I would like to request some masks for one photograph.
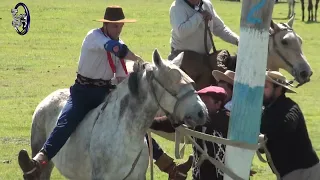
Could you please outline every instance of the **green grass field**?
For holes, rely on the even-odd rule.
[[[69,87],[74,81],[76,68],[82,41],[88,31],[93,28],[100,27],[101,23],[92,21],[102,17],[106,6],[115,4],[123,6],[126,17],[138,19],[138,23],[125,25],[122,34],[122,38],[131,49],[131,50],[150,61],[153,49],[158,48],[163,58],[167,58],[170,48],[169,40],[170,36],[169,10],[172,0],[119,0],[97,1],[71,0],[67,1],[59,0],[24,0],[31,12],[31,28],[28,34],[24,36],[18,35],[11,25],[12,17],[10,11],[18,1],[6,0],[1,0],[0,7],[0,129],[0,180],[12,180],[23,179],[17,161],[17,155],[20,149],[25,148],[30,149],[29,144],[31,117],[36,106],[43,98],[56,89]],[[297,15],[294,29],[304,39],[303,50],[313,69],[314,74],[310,83],[299,88],[297,95],[292,96],[300,105],[307,120],[308,128],[315,149],[320,155],[320,121],[320,104],[317,93],[320,89],[319,73],[320,63],[317,59],[320,45],[319,34],[320,25],[316,23],[306,23],[301,21],[300,3],[296,3],[296,10]],[[214,0],[213,4],[217,12],[229,27],[239,33],[241,3]],[[252,168],[258,172],[252,179],[259,180],[275,179],[267,165],[259,162],[255,156]],[[275,22],[283,21],[287,14],[287,3],[275,4],[273,15]],[[155,137],[161,145],[173,158],[174,144],[159,137]],[[225,48],[232,52],[236,52],[236,48],[215,37],[216,48],[220,49]],[[161,172],[155,166],[155,179],[167,179],[167,175]],[[52,179],[64,179],[55,168]],[[191,152],[189,146],[187,153]]]

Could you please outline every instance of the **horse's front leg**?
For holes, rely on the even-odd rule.
[[[315,9],[315,20],[317,23],[317,15],[318,5],[320,0],[316,0]]]
[[[92,178],[90,179],[95,180],[106,180],[111,178],[106,177],[106,176],[103,171],[102,172],[101,166],[99,162],[93,162],[92,165],[92,171],[91,176]]]
[[[305,8],[304,4],[304,0],[300,0],[301,4],[302,16],[302,21],[304,21],[304,12]]]
[[[288,2],[288,14],[287,18],[290,18],[292,13],[291,4],[290,0]]]

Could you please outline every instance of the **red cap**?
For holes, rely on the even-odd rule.
[[[227,94],[225,90],[224,89],[224,88],[216,86],[209,86],[207,87],[202,89],[198,91],[197,90],[197,94],[202,95],[200,94],[205,95],[203,94],[208,95],[209,95],[213,97],[214,99],[224,101],[227,96]]]

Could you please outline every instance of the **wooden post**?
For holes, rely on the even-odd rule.
[[[263,95],[264,88],[266,67],[268,51],[269,31],[273,8],[274,4],[274,0],[242,0],[242,6],[240,28],[240,39],[238,51],[238,57],[234,85],[231,114],[229,126],[228,139],[255,144],[257,144],[260,131]],[[241,178],[248,180],[253,158],[256,151],[227,146],[225,164],[229,168]],[[225,174],[224,176],[224,180],[228,180],[232,179]]]

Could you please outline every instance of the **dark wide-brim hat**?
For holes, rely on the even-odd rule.
[[[121,7],[119,6],[110,6],[108,7],[107,7],[105,12],[104,19],[95,20],[99,22],[117,23],[133,23],[137,21],[134,19],[125,19],[125,16]]]

